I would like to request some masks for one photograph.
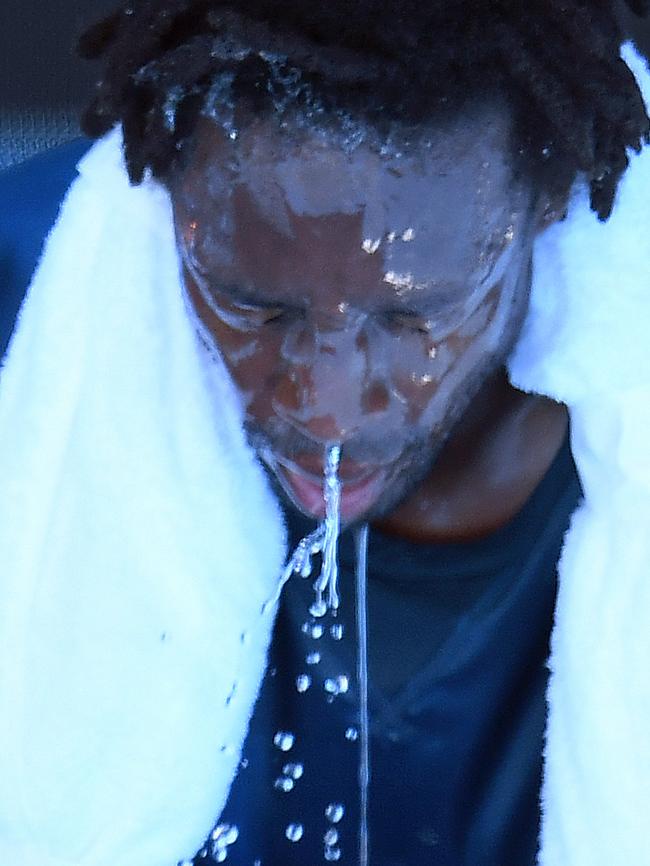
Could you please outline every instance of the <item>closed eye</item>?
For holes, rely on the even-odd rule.
[[[404,329],[428,335],[431,334],[436,322],[431,318],[415,312],[400,310],[389,310],[382,315],[391,327],[399,329]]]

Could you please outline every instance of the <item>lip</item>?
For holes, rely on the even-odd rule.
[[[285,491],[301,510],[321,520],[325,515],[325,505],[323,493],[323,477],[313,475],[292,462],[276,458],[274,469]],[[343,521],[350,522],[363,515],[378,498],[386,478],[386,468],[380,467],[356,476],[341,477],[340,514]]]

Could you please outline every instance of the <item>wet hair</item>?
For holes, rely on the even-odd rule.
[[[636,80],[619,55],[623,37],[612,0],[365,0],[239,0],[230,4],[214,0],[130,0],[86,32],[80,40],[80,53],[87,58],[104,58],[105,68],[94,99],[82,117],[82,129],[92,137],[100,137],[120,121],[123,125],[125,157],[131,183],[140,183],[147,171],[167,182],[190,152],[196,122],[209,101],[214,112],[226,92],[214,84],[226,81],[235,102],[244,100],[257,115],[290,106],[327,117],[342,112],[369,122],[380,132],[396,121],[413,128],[500,93],[512,107],[515,122],[514,155],[551,194],[565,194],[578,173],[583,173],[590,185],[592,209],[604,220],[611,212],[618,183],[628,164],[628,147],[638,151],[649,138],[650,123]],[[638,15],[648,14],[649,0],[626,0],[629,7]]]

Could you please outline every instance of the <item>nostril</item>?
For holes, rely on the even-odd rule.
[[[362,352],[367,352],[369,347],[369,341],[368,336],[365,330],[361,330],[357,335],[355,339],[355,345],[357,349]]]
[[[363,392],[361,398],[361,405],[364,412],[369,413],[377,413],[386,411],[390,403],[390,396],[387,388],[382,382],[374,381]]]

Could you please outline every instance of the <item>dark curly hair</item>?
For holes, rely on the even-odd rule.
[[[87,58],[105,58],[105,70],[94,99],[81,119],[84,132],[99,138],[118,122],[123,124],[126,163],[132,183],[140,183],[147,169],[164,181],[177,169],[192,140],[193,130],[216,79],[228,72],[235,99],[246,99],[257,113],[272,109],[279,84],[278,65],[285,64],[286,80],[295,69],[326,109],[349,111],[380,128],[397,119],[413,126],[459,108],[469,100],[503,93],[513,107],[516,125],[515,153],[547,188],[566,191],[579,172],[590,182],[592,207],[603,220],[611,213],[617,185],[628,164],[627,148],[638,150],[649,137],[650,124],[636,80],[619,55],[623,37],[612,0],[353,0],[235,0],[130,0],[86,32],[80,39],[80,53]],[[638,15],[648,13],[649,0],[626,0],[629,7]],[[170,97],[173,104],[173,124],[169,121]]]

